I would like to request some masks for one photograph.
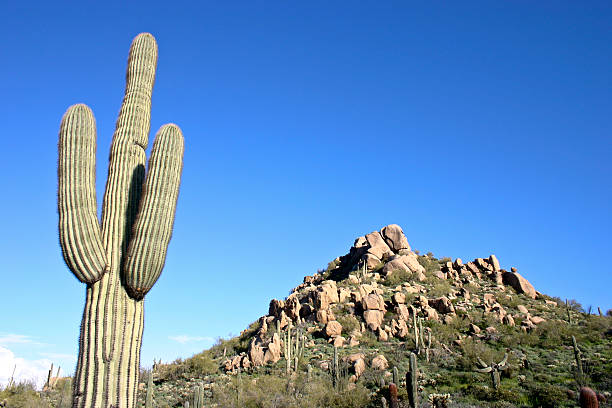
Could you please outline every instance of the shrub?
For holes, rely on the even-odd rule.
[[[345,315],[341,316],[338,316],[336,320],[341,324],[342,328],[342,334],[349,335],[355,330],[359,331],[360,327],[360,323],[355,316],[351,315]]]
[[[210,356],[206,353],[200,353],[190,358],[185,361],[188,370],[192,373],[202,375],[208,375],[216,373],[218,370],[218,364],[210,358]]]
[[[396,286],[404,282],[411,281],[412,279],[412,273],[408,271],[400,270],[395,270],[390,272],[382,283],[386,286],[392,286],[390,287]]]

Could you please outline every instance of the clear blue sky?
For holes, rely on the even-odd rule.
[[[72,372],[85,289],[64,266],[58,242],[56,200],[57,135],[61,116],[69,105],[82,101],[92,107],[98,123],[98,200],[106,179],[109,145],[123,93],[127,54],[132,37],[145,30],[155,34],[159,45],[159,60],[152,112],[152,133],[168,121],[181,125],[186,143],[184,169],[173,237],[163,275],[147,297],[142,364],[188,356],[210,345],[213,338],[238,332],[267,311],[270,298],[284,298],[303,278],[347,251],[355,238],[390,223],[401,224],[413,248],[463,260],[496,253],[504,268],[515,266],[540,292],[612,309],[611,238],[612,7],[608,1],[416,2],[283,2],[277,1],[211,2],[196,5],[174,2],[85,3],[27,2],[25,6],[2,5],[0,32],[0,109],[4,158],[0,161],[2,232],[0,358],[35,371],[52,360]]]

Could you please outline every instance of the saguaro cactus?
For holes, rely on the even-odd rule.
[[[108,176],[102,209],[102,221],[98,221],[95,187],[96,128],[93,113],[85,104],[72,105],[64,115],[59,132],[58,199],[60,243],[65,261],[77,279],[86,284],[86,300],[81,324],[78,359],[73,388],[73,408],[135,408],[144,317],[144,297],[159,277],[165,262],[167,247],[171,236],[182,168],[184,145],[181,130],[174,124],[164,125],[156,135],[145,180],[145,155],[150,127],[151,98],[157,60],[157,45],[152,34],[142,33],[134,39],[129,53],[125,94],[112,141]]]

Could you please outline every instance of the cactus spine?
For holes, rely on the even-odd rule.
[[[112,141],[108,176],[102,209],[102,221],[98,222],[95,183],[96,128],[93,113],[85,104],[72,105],[64,115],[59,131],[58,193],[59,235],[64,260],[77,279],[86,284],[86,300],[81,324],[78,359],[73,388],[73,408],[135,408],[144,317],[144,297],[159,277],[164,264],[173,224],[181,172],[184,146],[181,131],[175,124],[164,125],[156,135],[145,180],[145,154],[150,127],[151,98],[157,59],[157,45],[152,35],[143,32],[134,39],[129,53],[125,94]]]
[[[409,364],[409,370],[406,374],[406,385],[410,408],[416,408],[418,405],[418,373],[417,362],[415,353],[410,353]]]

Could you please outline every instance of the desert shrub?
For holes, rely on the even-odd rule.
[[[528,390],[529,401],[533,407],[552,408],[559,407],[562,402],[567,400],[567,390],[559,386],[545,383],[531,383],[525,386]]]
[[[4,401],[6,407],[15,408],[46,408],[50,406],[41,399],[35,387],[35,384],[31,381],[23,381],[4,388],[5,389],[0,388],[0,402]]]
[[[216,386],[213,392],[213,400],[218,406],[227,407],[244,407],[248,408],[271,407],[285,407],[290,408],[307,407],[354,408],[367,406],[369,402],[369,391],[359,383],[351,390],[346,387],[342,389],[334,389],[329,379],[323,376],[314,378],[308,382],[301,376],[291,381],[286,378],[272,375],[265,375],[251,381],[245,381],[235,378],[228,384]]]
[[[519,389],[500,386],[497,390],[492,387],[474,384],[472,384],[465,388],[465,393],[481,401],[487,401],[491,402],[500,401],[504,401],[510,403],[519,403],[521,400],[521,394]]]
[[[413,274],[411,272],[403,270],[395,270],[388,273],[386,277],[383,281],[383,285],[388,286],[396,286],[405,282],[413,280],[412,279]]]
[[[477,365],[477,358],[479,358],[488,364],[494,361],[497,362],[501,361],[504,355],[504,352],[493,349],[483,342],[470,338],[466,338],[462,340],[461,349],[462,356],[457,359],[457,366],[465,371],[471,371]]]
[[[185,363],[190,373],[202,375],[208,375],[213,374],[217,372],[219,368],[218,364],[212,359],[210,357],[208,353],[200,353],[186,360]]]
[[[338,316],[336,320],[341,324],[342,328],[342,334],[349,335],[355,330],[359,331],[360,327],[360,323],[354,315],[347,314],[349,315]]]
[[[431,275],[432,273],[441,269],[440,267],[440,263],[435,258],[427,256],[419,256],[418,259],[419,264],[424,267],[427,275]]]
[[[451,294],[452,289],[450,284],[445,280],[436,280],[436,281],[431,289],[429,289],[428,294],[429,297],[433,297],[448,296],[450,292]]]

